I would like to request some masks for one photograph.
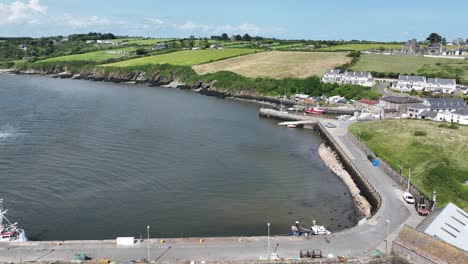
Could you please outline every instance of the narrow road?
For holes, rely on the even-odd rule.
[[[380,169],[373,167],[364,154],[352,143],[348,140],[346,134],[350,121],[337,122],[337,128],[328,129],[333,138],[339,143],[349,157],[381,195],[383,201],[381,207],[373,217],[363,224],[328,236],[296,237],[247,237],[215,238],[204,238],[202,243],[199,238],[181,239],[166,239],[163,245],[159,239],[138,242],[133,246],[115,246],[114,240],[100,241],[67,241],[60,244],[49,242],[30,242],[23,244],[0,244],[0,261],[11,262],[18,262],[21,255],[22,261],[36,261],[40,260],[49,261],[58,260],[67,261],[71,260],[75,252],[85,252],[94,259],[105,258],[115,261],[124,262],[134,259],[146,258],[149,243],[151,259],[156,259],[160,262],[183,262],[189,260],[255,260],[267,255],[267,245],[269,239],[272,249],[279,243],[277,252],[281,258],[298,257],[300,249],[321,249],[324,255],[331,254],[338,256],[362,256],[374,249],[381,248],[382,242],[402,225],[411,215],[410,211],[401,198],[401,191],[398,185]]]

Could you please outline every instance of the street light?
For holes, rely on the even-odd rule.
[[[270,245],[270,239],[269,241],[270,233],[270,223],[267,223],[268,229],[267,244],[268,242],[267,255],[267,259],[269,259]]]
[[[386,244],[386,253],[388,253],[387,250],[387,241],[389,238],[389,230],[390,220],[386,219],[387,225],[387,239],[385,240]]]
[[[149,264],[150,261],[150,239],[149,241],[150,237],[150,225],[148,225],[147,228],[147,258]]]

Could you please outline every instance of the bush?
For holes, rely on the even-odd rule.
[[[459,129],[459,126],[455,124],[450,124],[448,127],[448,128],[453,129]]]
[[[414,136],[425,136],[428,134],[424,131],[417,130],[414,132]]]
[[[447,124],[443,123],[437,126],[440,128],[448,128],[449,126]]]

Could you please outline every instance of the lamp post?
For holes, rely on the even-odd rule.
[[[268,229],[267,241],[268,245],[267,252],[267,259],[269,259],[270,245],[270,239],[269,241],[270,233],[270,223],[267,223]]]
[[[150,225],[148,225],[147,228],[147,258],[149,264],[150,261],[150,239],[149,241],[150,237]]]
[[[436,208],[436,192],[434,189],[433,194],[433,210],[432,208],[433,212]]]
[[[387,241],[389,238],[388,239],[389,235],[389,230],[390,220],[386,219],[387,225],[387,239],[385,240],[386,244],[386,254],[387,252]]]

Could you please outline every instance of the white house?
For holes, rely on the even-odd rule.
[[[400,75],[398,81],[396,82],[396,86],[393,88],[403,92],[409,92],[413,90],[418,91],[422,91],[426,86],[426,77],[422,76],[416,76]]]
[[[342,72],[338,69],[332,69],[326,71],[322,78],[322,82],[327,83],[353,84],[362,86],[371,87],[375,84],[374,78],[372,77],[371,73],[367,72],[356,72],[348,71]]]
[[[96,40],[96,43],[99,44],[112,44],[114,43],[110,40]]]
[[[453,112],[441,112],[437,113],[436,120],[439,121],[444,121],[452,123],[455,123],[463,125],[468,125],[468,108],[462,108],[464,109],[460,109]]]
[[[326,71],[322,78],[322,82],[327,83],[341,83],[343,79],[344,75],[342,74],[341,70],[337,69],[331,69]]]
[[[454,93],[456,90],[456,80],[454,79],[431,78],[430,78],[428,78],[426,82],[426,90],[437,93]]]
[[[344,74],[344,78],[343,83],[348,84],[352,84],[364,86],[368,87],[372,87],[374,84],[374,79],[371,74],[372,73],[366,72],[358,72],[346,71]]]

